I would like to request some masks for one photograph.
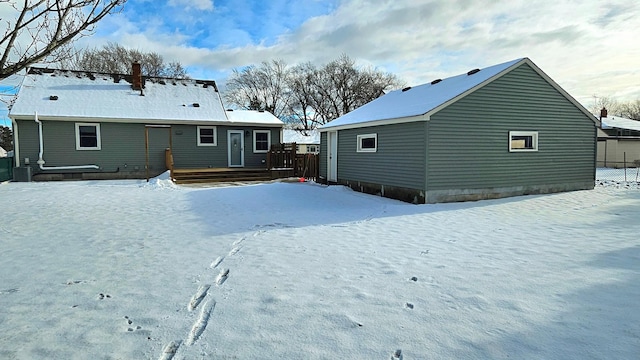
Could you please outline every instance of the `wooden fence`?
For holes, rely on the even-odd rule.
[[[272,170],[275,169],[294,169],[294,176],[316,181],[319,173],[319,154],[296,154],[296,143],[287,143],[285,144],[276,144],[272,145],[267,157],[267,168]]]

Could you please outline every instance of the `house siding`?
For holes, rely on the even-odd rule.
[[[173,135],[173,150],[174,166],[177,168],[220,168],[228,166],[228,139],[227,134],[229,130],[236,130],[244,133],[249,132],[244,138],[245,157],[244,162],[245,167],[266,168],[267,153],[253,153],[253,130],[270,130],[271,144],[278,144],[280,140],[280,128],[254,127],[238,127],[216,126],[217,146],[197,146],[197,126],[191,125],[175,125],[172,127]]]
[[[521,193],[536,192],[536,186],[544,185],[552,191],[554,185],[565,190],[567,186],[577,188],[593,187],[595,151],[595,123],[527,65],[523,64],[500,78],[433,115],[427,125],[427,141],[429,145],[427,160],[427,191],[454,189],[498,189],[511,188]],[[508,131],[538,131],[538,152],[509,152]]]
[[[17,120],[20,163],[24,167],[24,159],[28,157],[34,175],[60,173],[90,173],[101,174],[108,178],[142,178],[146,176],[145,124],[82,121],[85,123],[100,124],[101,150],[76,150],[75,121],[49,121],[41,118],[43,129],[43,141],[45,166],[99,165],[100,169],[62,170],[40,170],[37,164],[39,148],[38,124],[34,121]],[[227,130],[236,130],[249,131],[250,135],[245,137],[245,167],[266,167],[266,153],[253,153],[253,129],[270,130],[272,144],[279,143],[280,128],[248,127],[235,127],[217,126],[217,146],[211,147],[197,146],[197,125],[174,125],[170,127],[149,127],[149,176],[155,176],[167,170],[165,164],[165,149],[170,148],[170,135],[172,144],[175,167],[181,168],[227,167]]]
[[[398,124],[343,130],[338,131],[338,182],[353,181],[403,188],[424,190],[425,172],[425,154],[426,150],[425,137],[425,122],[414,122],[412,123]],[[357,135],[377,133],[377,152],[357,152]],[[326,158],[324,163],[320,167],[326,169]],[[326,138],[322,137],[322,144],[326,144]],[[321,147],[321,153],[325,153],[325,149]]]
[[[319,178],[327,180],[327,160],[329,153],[327,149],[328,140],[328,136],[326,132],[322,132],[320,135],[321,141],[320,145],[319,166]]]
[[[100,124],[101,150],[76,150],[75,122],[69,121],[49,121],[42,118],[43,146],[43,157],[46,162],[44,167],[88,165],[98,165],[101,170],[86,169],[81,172],[101,172],[105,173],[122,172],[144,172],[146,163],[145,138],[145,124],[131,124],[83,121],[83,123],[91,123]],[[36,163],[39,156],[39,145],[38,124],[33,121],[18,121],[19,132],[20,162],[24,166],[24,159],[28,157],[34,174],[43,173],[61,173],[78,172],[78,170],[40,170]],[[150,172],[157,173],[165,171],[164,160],[164,149],[169,146],[168,129],[150,129],[149,136],[149,168]]]

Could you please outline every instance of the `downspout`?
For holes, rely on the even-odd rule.
[[[37,161],[38,166],[42,170],[63,170],[86,169],[99,169],[99,166],[95,165],[89,165],[67,166],[60,166],[46,167],[44,166],[45,162],[43,159],[43,144],[42,123],[38,119],[37,111],[35,113],[35,122],[38,123],[39,137],[39,157]]]

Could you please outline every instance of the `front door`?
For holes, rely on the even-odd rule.
[[[332,131],[327,134],[328,141],[327,152],[328,159],[327,160],[328,172],[327,170],[328,181],[337,182],[337,131]]]
[[[244,167],[244,132],[240,130],[228,130],[228,167]]]

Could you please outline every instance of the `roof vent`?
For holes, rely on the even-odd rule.
[[[158,83],[162,85],[166,85],[166,82],[163,80],[159,80],[159,82]]]
[[[55,101],[58,100],[58,96],[54,95],[51,95],[49,98],[49,100]]]
[[[193,105],[192,103],[193,107],[200,107],[200,104],[198,103],[193,103]]]
[[[234,110],[232,109],[228,109],[225,111],[231,112]]]
[[[265,112],[266,111],[261,109],[259,110],[257,111],[261,113]]]
[[[406,87],[402,89],[402,92],[405,92],[411,89],[410,85],[409,87]]]
[[[467,75],[472,75],[480,71],[481,70],[477,68],[472,70],[471,69],[468,73],[467,71]]]
[[[433,85],[434,85],[442,81],[442,79],[437,79],[435,80],[434,80],[430,83]]]

